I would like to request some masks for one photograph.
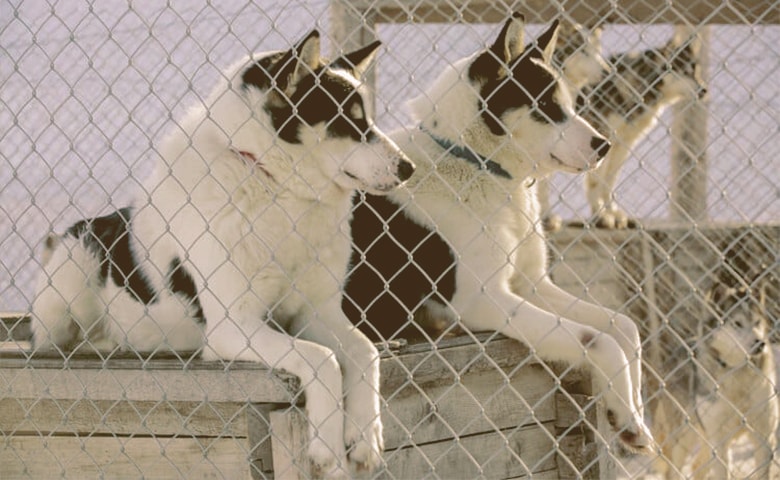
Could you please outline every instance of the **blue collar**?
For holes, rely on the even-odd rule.
[[[444,150],[448,152],[449,154],[462,159],[476,166],[481,170],[486,170],[490,173],[499,177],[511,180],[512,178],[511,174],[504,169],[499,163],[484,157],[466,146],[460,146],[447,139],[439,137],[434,134],[421,125],[420,130],[424,132]]]

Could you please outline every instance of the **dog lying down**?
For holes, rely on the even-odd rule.
[[[79,221],[50,246],[32,310],[35,349],[67,349],[85,345],[102,349],[124,348],[142,352],[164,349],[202,351],[203,358],[260,362],[298,375],[305,393],[309,428],[309,455],[316,470],[328,477],[346,477],[351,469],[375,469],[380,463],[383,443],[379,391],[379,355],[373,343],[353,327],[341,310],[341,292],[350,253],[349,219],[353,192],[358,189],[378,194],[390,192],[410,176],[415,166],[373,122],[366,89],[359,79],[378,49],[378,42],[329,62],[321,57],[319,34],[314,30],[290,50],[262,52],[243,59],[221,75],[211,96],[184,116],[158,147],[159,161],[131,206],[99,218]]]
[[[365,194],[356,199],[352,230],[355,246],[344,298],[344,308],[351,320],[376,339],[392,339],[416,317],[433,316],[472,331],[496,331],[527,344],[542,359],[590,367],[608,411],[609,420],[623,445],[634,451],[649,452],[653,440],[643,421],[641,387],[641,344],[637,327],[631,319],[568,294],[553,284],[547,273],[547,253],[533,177],[557,170],[574,173],[589,171],[609,152],[609,142],[574,112],[573,98],[550,66],[558,27],[557,21],[534,42],[524,45],[524,18],[517,13],[505,23],[491,46],[451,64],[411,106],[418,123],[390,135],[418,167],[405,185],[383,197]]]

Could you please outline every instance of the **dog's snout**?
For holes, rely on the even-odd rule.
[[[708,91],[707,88],[702,86],[698,90],[698,98],[700,99],[704,99],[707,95]]]
[[[764,351],[766,344],[763,340],[755,340],[753,344],[752,351],[753,354],[758,354]]]
[[[399,163],[397,174],[398,178],[402,181],[405,181],[411,177],[415,170],[415,166],[412,162],[405,158],[402,158]]]
[[[592,149],[596,152],[599,158],[603,158],[609,150],[611,145],[608,140],[602,137],[597,137],[593,136],[591,140],[590,145]]]

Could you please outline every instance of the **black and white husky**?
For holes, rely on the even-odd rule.
[[[585,191],[590,208],[594,225],[603,228],[625,228],[635,226],[635,222],[616,204],[613,193],[621,170],[632,150],[650,131],[667,108],[679,102],[703,97],[706,93],[698,57],[699,42],[693,37],[675,36],[665,45],[657,49],[617,54],[605,59],[602,55],[602,28],[591,29],[567,22],[561,36],[563,47],[555,52],[554,64],[562,73],[572,95],[576,99],[577,111],[601,133],[609,138],[612,146],[599,168],[586,172]],[[560,226],[560,219],[549,210],[549,182],[543,178],[540,184],[540,197],[545,220],[551,230]]]
[[[656,124],[665,109],[681,101],[694,101],[706,94],[698,58],[698,43],[693,38],[676,35],[661,48],[615,55],[606,59],[611,71],[596,82],[590,82],[581,87],[577,102],[578,112],[600,132],[609,137],[612,147],[599,168],[588,172],[585,181],[585,191],[595,225],[604,228],[626,228],[635,224],[615,201],[613,193],[621,170],[632,150],[649,132]],[[571,70],[566,76],[571,85],[577,85],[576,71]]]
[[[330,476],[347,476],[349,465],[372,469],[379,464],[382,447],[382,427],[379,415],[379,358],[375,346],[351,324],[341,310],[341,292],[350,253],[349,221],[355,188],[381,194],[394,189],[412,174],[415,166],[373,123],[365,88],[358,79],[378,49],[378,42],[329,63],[320,57],[320,35],[314,30],[290,50],[258,53],[228,69],[207,101],[191,110],[161,143],[157,165],[131,207],[74,225],[51,246],[32,311],[35,349],[68,348],[88,343],[101,348],[201,350],[204,358],[260,362],[299,375],[306,396],[311,439],[308,452],[316,468]]]
[[[343,305],[351,319],[376,335],[388,338],[423,309],[448,318],[471,331],[496,331],[528,344],[541,359],[589,366],[599,384],[612,426],[625,446],[637,451],[648,451],[653,440],[643,421],[641,393],[641,344],[637,327],[631,319],[568,294],[553,284],[547,273],[547,252],[532,176],[556,170],[582,172],[593,168],[609,149],[609,142],[574,112],[573,100],[550,66],[557,30],[557,21],[532,45],[524,46],[524,18],[517,13],[505,23],[493,45],[451,65],[412,106],[419,123],[390,136],[418,166],[406,185],[384,197],[365,194],[358,200],[352,226],[355,246]]]

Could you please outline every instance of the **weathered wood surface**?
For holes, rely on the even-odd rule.
[[[386,450],[384,456],[385,465],[380,473],[370,478],[435,478],[458,479],[487,478],[521,478],[533,475],[548,473],[550,478],[560,478],[557,473],[557,456],[554,441],[555,436],[549,423],[488,431],[466,436],[458,436],[456,440],[449,438],[427,443],[418,441],[403,447]],[[272,428],[280,435],[275,439],[274,458],[275,471],[287,478],[307,478],[305,467],[308,463],[304,455],[306,421],[297,411],[290,415],[281,415],[274,411],[272,415]],[[276,444],[285,445],[277,449]]]
[[[180,438],[160,437],[153,439],[138,437],[87,436],[75,438],[59,436],[11,436],[0,452],[1,477],[5,479],[27,478],[38,479],[61,478],[153,478],[166,479],[179,478],[196,479],[229,478],[233,479],[250,478],[245,443],[229,438]]]
[[[207,478],[218,474],[228,478],[266,477],[287,478],[307,472],[305,430],[301,405],[295,406],[295,378],[253,364],[188,361],[161,356],[153,359],[74,357],[66,360],[7,351],[0,356],[0,431],[10,439],[0,452],[0,462],[9,478],[59,476],[62,471],[78,475],[115,477],[159,474],[163,477]],[[412,345],[399,352],[385,351],[381,362],[386,454],[381,478],[418,478],[433,471],[445,478],[470,478],[480,472],[491,478],[520,478],[532,473],[557,478],[559,458],[570,471],[594,465],[595,448],[587,449],[588,428],[561,425],[558,410],[568,411],[574,423],[583,423],[586,414],[573,398],[584,398],[586,378],[576,371],[567,372],[562,383],[573,392],[563,398],[552,371],[540,365],[522,344],[490,333],[444,340],[435,345]],[[595,405],[586,405],[593,425]],[[558,436],[563,442],[555,449]]]

